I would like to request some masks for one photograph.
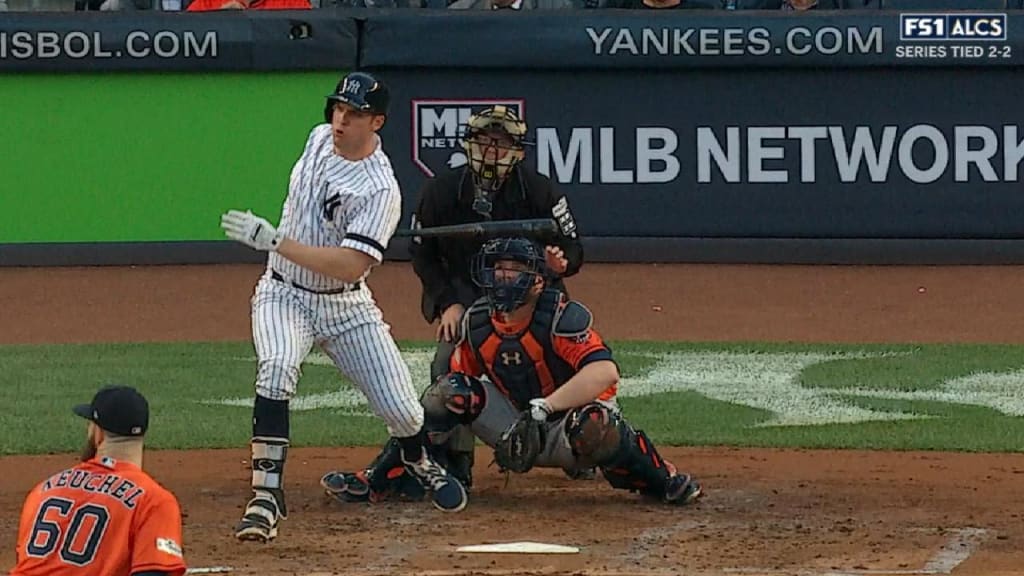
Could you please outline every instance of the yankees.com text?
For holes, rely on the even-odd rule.
[[[193,59],[216,58],[218,49],[217,31],[210,31],[202,33],[191,31],[152,31],[134,30],[123,36],[119,34],[107,39],[100,31],[72,31],[68,32],[34,31],[0,32],[0,59],[45,59],[68,58],[74,59],[113,58],[186,58]]]
[[[1024,155],[1024,137],[1017,126],[959,125],[942,129],[929,123],[904,126],[819,126],[697,127],[693,143],[684,147],[693,151],[693,164],[682,164],[686,159],[679,154],[680,136],[669,127],[636,127],[632,134],[617,134],[614,127],[576,127],[560,134],[558,128],[541,127],[537,129],[537,170],[561,183],[638,184],[671,182],[689,173],[697,183],[776,183],[834,181],[848,183],[860,181],[886,182],[895,177],[921,184],[935,182],[951,173],[953,181],[1017,182]]]
[[[785,31],[781,38],[774,38],[772,31],[765,27],[743,28],[617,28],[585,28],[595,55],[724,56],[752,55],[757,56],[773,55],[802,56],[812,54],[832,55],[839,54],[883,54],[883,28],[876,26],[864,31],[855,26],[845,27],[825,26],[814,29],[802,26],[796,26]]]

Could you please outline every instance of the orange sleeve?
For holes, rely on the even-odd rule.
[[[165,572],[172,576],[181,576],[187,571],[182,548],[182,528],[180,507],[174,496],[154,482],[146,489],[151,491],[146,501],[146,505],[136,512],[134,523],[134,541],[131,553],[131,572],[158,571]]]
[[[451,372],[459,372],[478,377],[483,375],[482,367],[480,367],[475,354],[472,349],[468,339],[464,338],[458,345],[451,357],[449,367]]]
[[[224,0],[192,0],[192,2],[188,4],[186,11],[194,12],[199,11],[210,11],[219,10],[220,6],[224,4]]]
[[[592,329],[577,337],[553,336],[552,341],[556,354],[572,366],[574,371],[578,371],[587,363],[600,360],[612,360],[611,353],[601,337],[595,330]]]
[[[306,9],[312,9],[312,6],[309,0],[266,0],[266,2],[257,4],[255,8],[266,10],[283,10]]]

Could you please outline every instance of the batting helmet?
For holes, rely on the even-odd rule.
[[[496,238],[485,243],[474,257],[472,264],[472,279],[484,292],[493,311],[506,313],[511,312],[525,303],[530,289],[534,286],[538,277],[543,278],[546,264],[541,251],[536,244],[525,238]],[[500,260],[520,263],[524,265],[521,269],[502,268],[502,273],[498,272],[497,264]]]
[[[387,114],[390,98],[388,88],[373,76],[364,72],[352,72],[343,77],[338,83],[333,93],[326,96],[326,104],[324,114],[325,122],[330,123],[332,118],[335,102],[342,102],[349,105],[358,110],[383,115]]]

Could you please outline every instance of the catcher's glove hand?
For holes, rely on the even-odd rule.
[[[550,409],[546,409],[546,402],[539,401],[544,404],[532,402],[531,409],[523,411],[515,422],[503,432],[494,449],[496,462],[501,470],[522,473],[529,471],[534,465],[539,455],[544,449],[546,442],[546,415],[550,414]]]

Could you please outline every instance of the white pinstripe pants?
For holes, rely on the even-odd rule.
[[[302,363],[315,343],[331,358],[341,373],[350,379],[366,397],[371,410],[386,422],[390,434],[397,437],[414,436],[423,426],[423,410],[411,381],[410,372],[365,282],[359,290],[339,294],[323,295],[310,293],[264,275],[258,283],[252,301],[252,326],[254,346],[258,360],[258,371],[255,386],[258,395],[274,400],[288,400],[295,394]]]

